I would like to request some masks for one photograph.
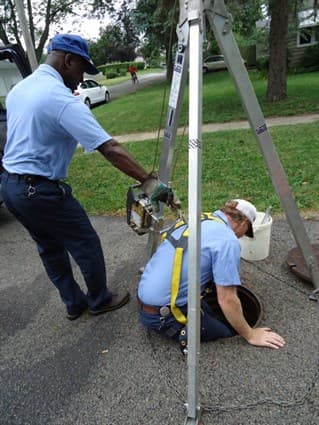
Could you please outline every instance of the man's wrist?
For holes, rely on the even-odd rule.
[[[142,179],[139,180],[141,184],[142,184],[149,179],[153,178],[154,179],[158,179],[157,173],[153,171],[153,172],[150,173],[145,175]]]

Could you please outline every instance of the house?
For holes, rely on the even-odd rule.
[[[303,62],[304,56],[308,49],[318,44],[319,40],[319,10],[314,10],[314,0],[304,0],[302,7],[296,16],[290,16],[289,20],[287,44],[288,54],[288,67],[293,68],[304,65]],[[262,38],[256,45],[256,58],[259,60],[268,56],[268,43],[265,43],[265,38]],[[270,18],[263,19],[256,22],[256,28],[264,32],[268,33],[270,25]],[[317,62],[319,65],[319,56]]]
[[[312,46],[318,44],[319,40],[319,9],[317,12],[312,8],[308,8],[299,12],[298,11],[297,24],[297,30],[289,32],[288,39],[289,67],[295,67],[302,64],[302,60],[307,49]],[[310,1],[311,2],[303,2],[309,4],[314,2]],[[319,57],[318,62],[319,64]]]

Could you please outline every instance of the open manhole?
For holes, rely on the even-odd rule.
[[[311,274],[305,262],[302,254],[299,248],[295,247],[288,252],[287,263],[293,273],[302,279],[307,281],[312,282]],[[319,244],[312,244],[311,246],[314,255],[319,265]]]
[[[243,286],[237,286],[237,293],[242,305],[243,313],[248,323],[251,327],[257,327],[261,321],[263,316],[263,308],[261,303],[257,296],[249,289]],[[205,301],[209,304],[212,309],[214,313],[214,317],[224,323],[230,328],[237,334],[238,333],[234,330],[225,317],[219,305],[217,300],[217,296],[215,286],[212,286],[210,291],[205,296]]]

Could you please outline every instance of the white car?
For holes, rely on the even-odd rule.
[[[218,70],[227,69],[227,66],[223,55],[214,55],[205,59],[203,65],[203,72],[206,73],[210,71],[214,71]]]
[[[205,74],[210,71],[214,71],[223,70],[227,69],[227,65],[225,61],[225,59],[223,55],[213,55],[211,56],[206,58],[203,63],[203,73]],[[246,62],[243,58],[242,61],[243,63],[246,67]]]
[[[80,83],[77,89],[74,93],[75,95],[79,96],[82,101],[90,108],[94,105],[101,103],[108,103],[110,100],[110,93],[107,87],[102,85],[98,83],[94,80],[87,79]]]

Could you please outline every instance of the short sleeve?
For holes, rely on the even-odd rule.
[[[65,108],[60,117],[60,123],[63,127],[87,152],[91,152],[96,149],[102,144],[112,139],[112,138],[101,126],[97,121],[87,106],[78,99],[74,99],[74,102],[70,102]]]
[[[212,272],[215,283],[222,286],[241,285],[239,271],[240,273],[240,245],[238,240],[227,240],[229,241],[224,241],[216,248],[216,246],[212,255]]]

